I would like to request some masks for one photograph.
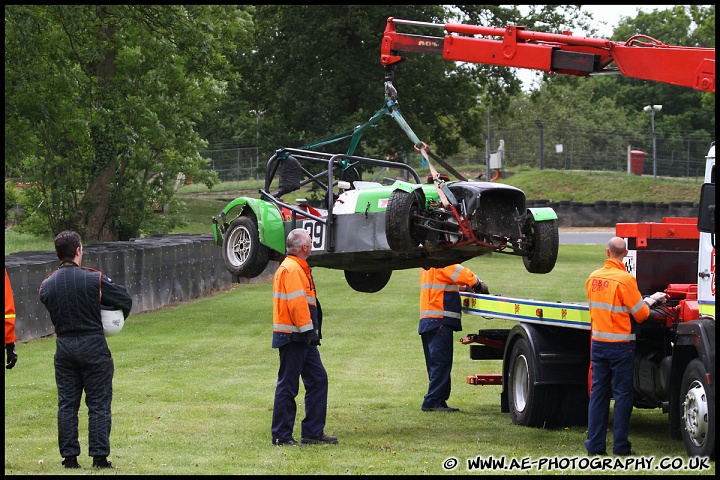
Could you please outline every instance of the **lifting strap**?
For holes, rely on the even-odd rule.
[[[349,138],[351,138],[351,142],[346,155],[353,155],[362,135],[367,128],[374,126],[386,115],[393,118],[413,144],[416,150],[423,150],[421,154],[425,163],[429,165],[434,177],[437,173],[427,157],[429,156],[457,178],[459,180],[466,181],[467,179],[450,165],[441,158],[432,152],[428,146],[420,140],[408,124],[398,109],[398,101],[394,98],[397,94],[393,87],[392,91],[395,95],[390,95],[386,97],[384,106],[376,112],[368,121],[352,130],[301,147],[301,149],[311,150]],[[392,86],[391,82],[386,82],[386,95],[388,92],[388,84]]]

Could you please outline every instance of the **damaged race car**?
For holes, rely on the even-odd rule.
[[[349,286],[359,292],[377,292],[386,286],[394,270],[422,267],[441,267],[493,252],[522,257],[527,272],[541,274],[550,272],[555,265],[558,253],[557,215],[551,207],[527,208],[524,192],[517,188],[492,182],[450,181],[431,168],[432,174],[424,183],[418,173],[407,164],[344,154],[332,154],[310,150],[286,148],[277,151],[267,162],[264,187],[260,191],[260,198],[239,197],[230,202],[212,222],[215,243],[221,247],[225,265],[234,279],[259,277],[271,261],[281,261],[285,254],[285,237],[294,228],[306,228],[313,240],[313,254],[307,259],[310,266],[343,270]],[[290,203],[283,200],[283,196],[309,186],[320,196],[319,204],[312,206],[303,198]],[[378,179],[385,171],[397,171],[397,178]],[[362,181],[363,173],[374,175],[374,181]]]

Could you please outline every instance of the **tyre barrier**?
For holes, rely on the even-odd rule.
[[[599,200],[592,203],[585,203],[565,200],[556,202],[545,200],[527,200],[527,207],[552,207],[558,215],[558,228],[577,227],[607,227],[614,228],[617,223],[660,222],[666,217],[684,217],[697,218],[699,204],[691,202],[624,202]]]

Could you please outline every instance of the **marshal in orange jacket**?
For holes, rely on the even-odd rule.
[[[15,343],[16,339],[15,329],[16,313],[14,299],[8,274],[5,268],[5,345]]]
[[[273,285],[273,348],[277,348],[295,339],[303,341],[304,334],[318,328],[318,313],[315,287],[312,277],[310,268],[305,260],[289,254],[283,261],[274,274]]]
[[[628,342],[636,340],[633,332],[631,317],[638,323],[644,322],[650,316],[650,311],[639,290],[636,279],[626,271],[625,265],[621,261],[609,258],[605,260],[603,267],[591,273],[586,283],[586,291],[589,302],[589,308],[591,319],[592,339],[605,342]]]
[[[455,264],[441,268],[432,268],[428,269],[420,268],[420,319],[419,334],[435,328],[440,324],[445,324],[457,331],[461,329],[461,301],[459,293],[459,286],[474,287],[479,281],[478,277],[469,269],[459,264]]]

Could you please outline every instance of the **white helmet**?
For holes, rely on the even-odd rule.
[[[103,306],[101,310],[101,316],[103,325],[104,337],[110,337],[115,335],[121,331],[124,325],[124,316],[122,310],[115,310],[107,309]]]

